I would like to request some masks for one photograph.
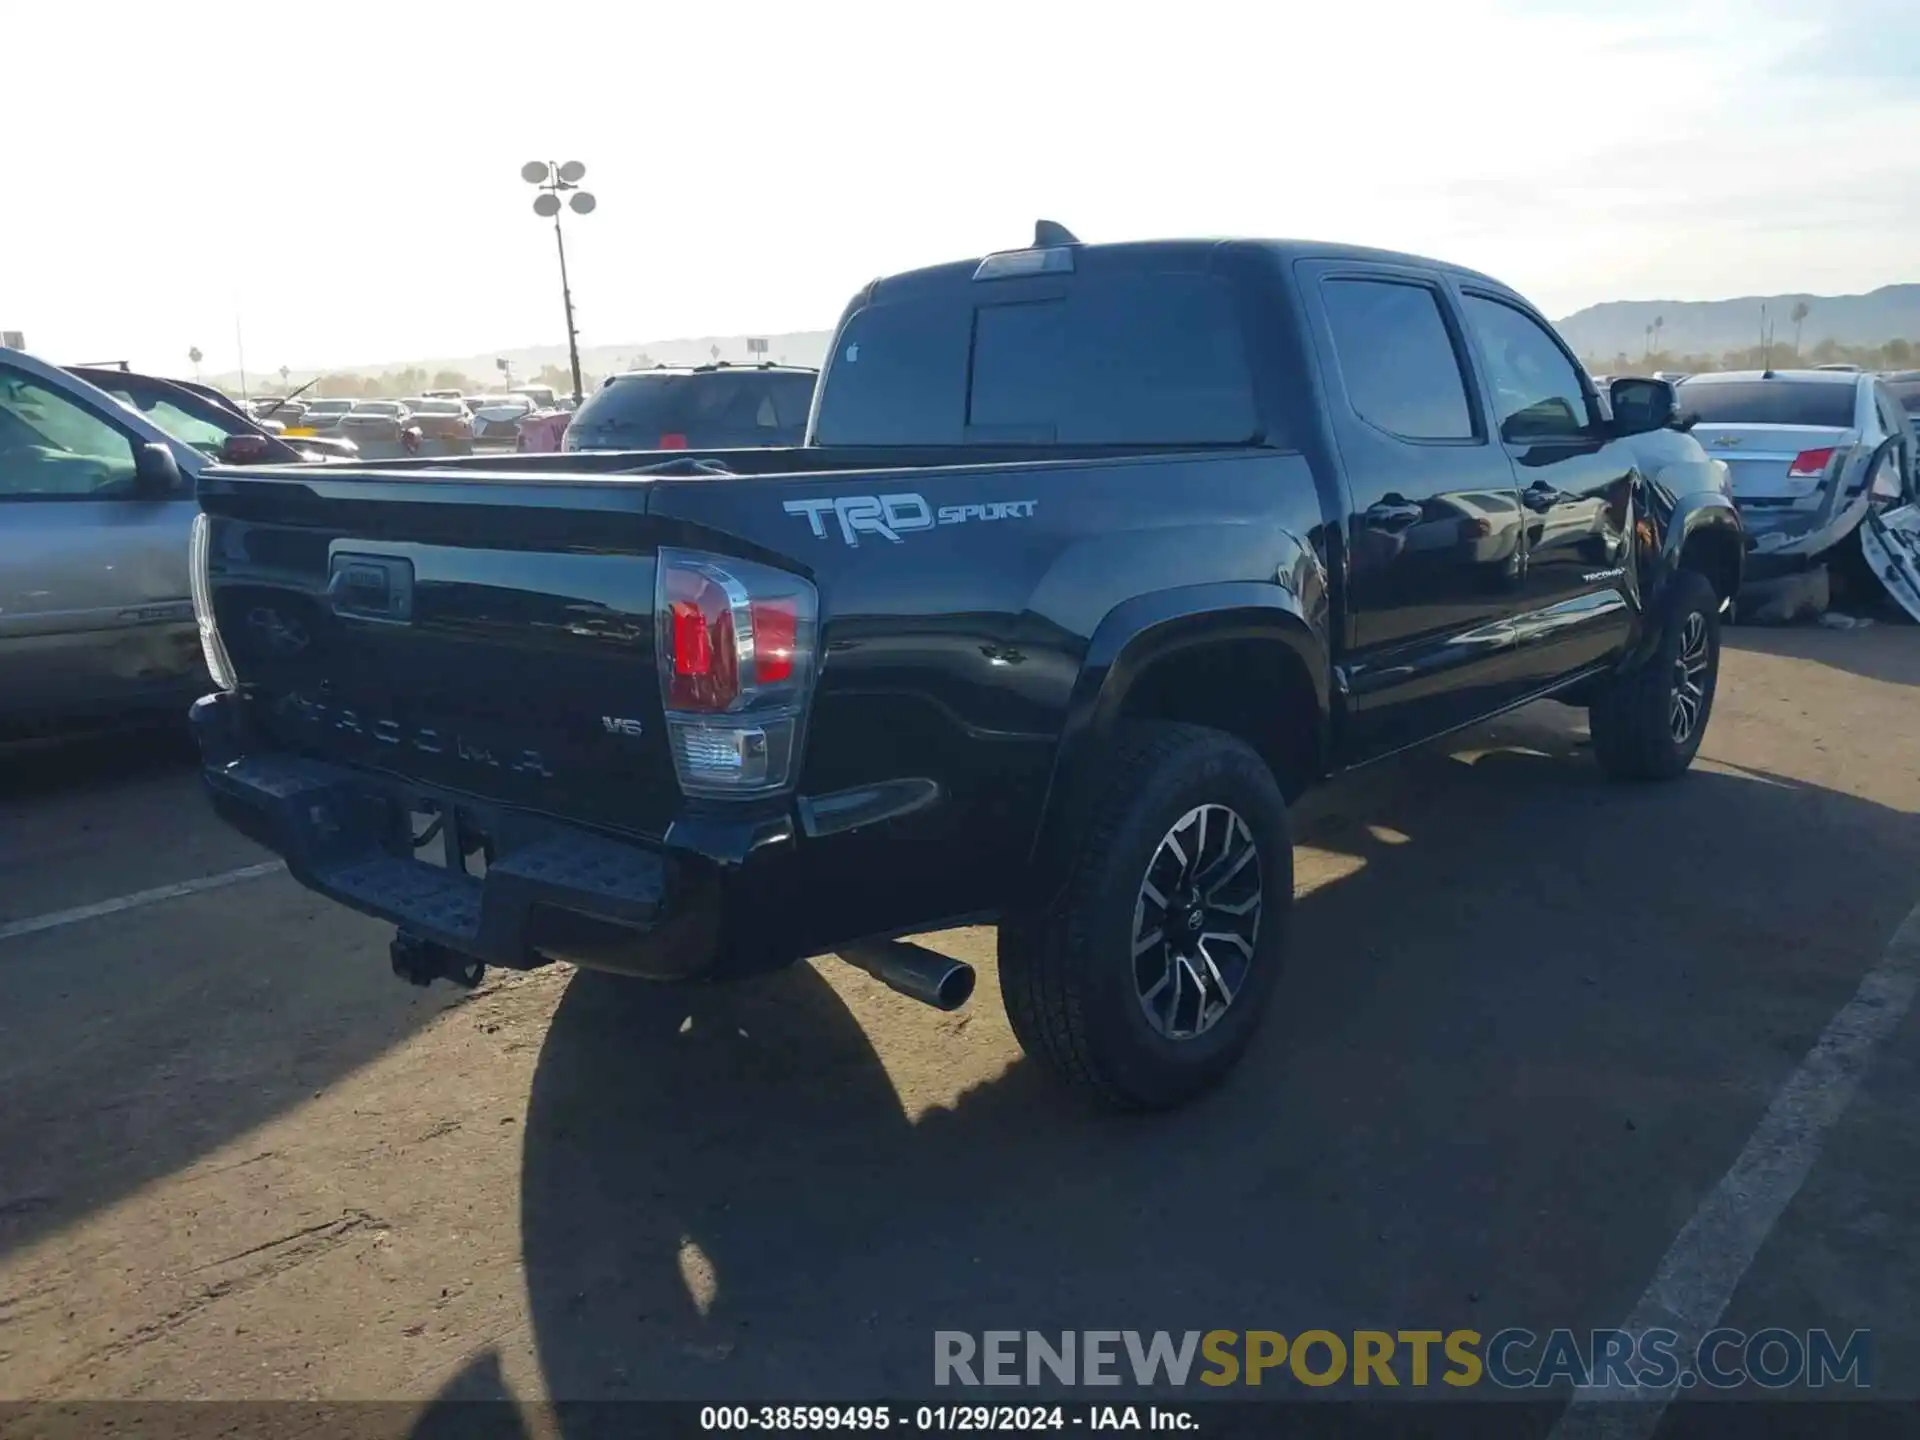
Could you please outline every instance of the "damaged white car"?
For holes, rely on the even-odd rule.
[[[1680,415],[1708,454],[1729,464],[1733,494],[1749,537],[1748,573],[1755,578],[1801,568],[1856,532],[1869,514],[1905,504],[1915,493],[1915,436],[1904,411],[1880,378],[1870,374],[1812,370],[1718,372],[1691,376],[1676,387]]]

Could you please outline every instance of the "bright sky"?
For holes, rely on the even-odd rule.
[[[1457,260],[1506,278],[1556,316],[1604,298],[1690,299],[1797,290],[1842,294],[1920,278],[1920,4],[1913,0],[1252,0],[1155,4],[636,0],[148,4],[109,0],[9,8],[3,90],[26,138],[0,185],[0,328],[24,330],[30,349],[59,361],[117,358],[180,374],[196,344],[208,373],[234,368],[237,314],[251,371],[450,356],[564,341],[551,225],[535,218],[519,166],[531,158],[584,161],[598,210],[567,222],[569,256],[583,344],[830,327],[850,292],[877,274],[1023,243],[1043,215],[1092,240],[1219,234],[1300,236],[1386,245]]]

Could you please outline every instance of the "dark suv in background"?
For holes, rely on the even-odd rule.
[[[561,445],[567,451],[752,448],[799,445],[803,439],[817,374],[814,369],[771,364],[739,366],[722,363],[696,367],[660,367],[610,376],[573,417]]]

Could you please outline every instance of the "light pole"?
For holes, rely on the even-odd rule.
[[[593,195],[577,187],[585,172],[585,166],[576,160],[562,163],[534,161],[522,166],[522,179],[541,188],[532,205],[536,215],[553,218],[562,285],[574,403],[576,409],[582,402],[582,379],[560,218],[562,193],[571,191],[565,205],[581,216],[590,213],[596,205]]]

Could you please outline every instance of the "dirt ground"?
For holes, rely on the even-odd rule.
[[[1017,1052],[998,1004],[991,930],[950,931],[929,942],[980,967],[979,997],[953,1016],[918,1007],[832,959],[734,989],[667,990],[564,969],[490,978],[475,994],[404,987],[388,973],[385,930],[272,874],[11,936],[9,923],[230,871],[264,857],[211,819],[178,742],[115,740],[8,757],[0,773],[0,1398],[837,1398],[928,1393],[935,1329],[1595,1327],[1625,1318],[1673,1241],[1920,896],[1920,643],[1910,627],[1731,633],[1703,762],[1673,786],[1607,785],[1589,761],[1580,714],[1548,704],[1328,788],[1304,805],[1291,961],[1261,1042],[1227,1088],[1185,1112],[1141,1119],[1094,1115],[1058,1092]],[[1732,1297],[1726,1324],[1873,1330],[1876,1391],[1920,1396],[1920,1239],[1916,1239],[1920,1015],[1895,1030]]]

